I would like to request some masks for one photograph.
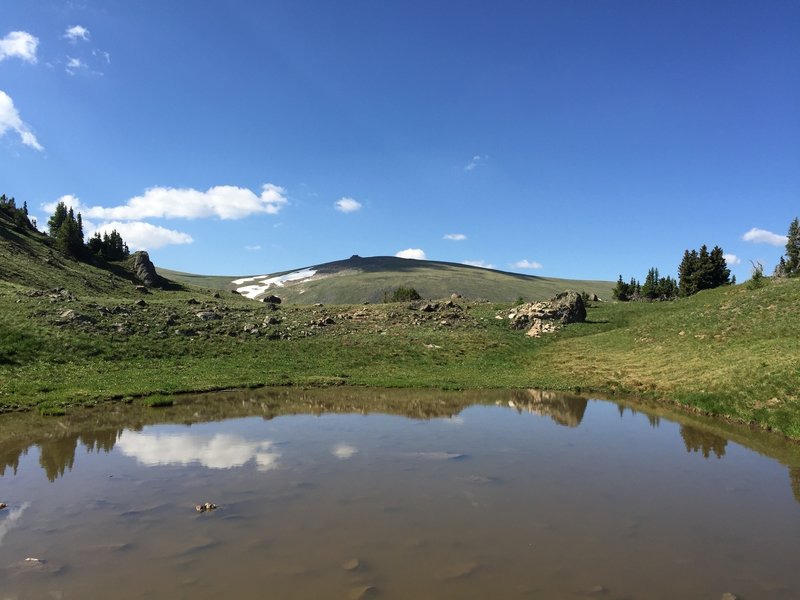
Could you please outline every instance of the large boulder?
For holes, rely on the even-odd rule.
[[[558,329],[558,324],[565,324],[585,321],[586,311],[582,296],[577,292],[569,290],[560,293],[548,301],[528,303],[514,308],[508,316],[512,327],[516,329],[527,329],[530,337],[538,337],[543,333],[549,333]]]
[[[145,251],[137,251],[132,256],[132,267],[138,280],[148,287],[157,287],[160,283],[160,278],[156,271],[154,264],[149,260],[149,254]]]
[[[559,321],[563,324],[578,322],[584,322],[586,318],[586,308],[581,294],[575,291],[570,290],[559,293],[550,302],[559,315]]]

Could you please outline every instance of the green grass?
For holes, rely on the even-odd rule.
[[[162,398],[178,393],[276,385],[326,386],[431,387],[446,389],[537,388],[618,394],[671,403],[728,420],[753,423],[800,440],[800,280],[770,281],[762,289],[750,290],[743,286],[721,288],[669,303],[598,303],[589,309],[588,322],[567,327],[556,334],[532,340],[497,318],[524,292],[517,290],[506,303],[459,300],[457,306],[427,314],[410,304],[283,305],[278,311],[233,294],[198,288],[138,293],[122,264],[111,272],[60,258],[53,259],[42,242],[13,239],[15,232],[9,229],[0,238],[0,411],[35,410],[47,414],[111,399]],[[198,314],[212,312],[219,318],[204,320]],[[69,291],[53,292],[53,287],[66,287]]]

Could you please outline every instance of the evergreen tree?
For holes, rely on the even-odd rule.
[[[679,288],[681,296],[688,296],[703,290],[730,284],[730,271],[727,266],[723,251],[719,246],[715,246],[713,250],[709,252],[707,246],[702,245],[699,252],[695,250],[686,250],[679,266]]]
[[[698,255],[696,250],[690,251],[686,249],[678,270],[679,276],[679,287],[681,296],[690,296],[698,291],[697,279],[698,261]]]
[[[612,292],[614,298],[619,301],[629,301],[629,286],[624,282],[621,273],[615,287]]]
[[[68,214],[66,205],[62,202],[59,202],[56,207],[55,211],[48,221],[48,226],[49,234],[52,238],[56,238],[59,230],[67,218]]]
[[[796,276],[800,275],[800,220],[796,217],[790,224],[787,236],[786,251],[786,272],[788,276]]]
[[[726,260],[725,260],[723,251],[719,246],[715,246],[709,255],[711,278],[711,288],[730,284],[730,269],[728,269]]]

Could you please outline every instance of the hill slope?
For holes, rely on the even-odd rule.
[[[468,299],[483,299],[495,302],[512,302],[521,297],[527,301],[544,300],[566,289],[575,289],[610,300],[614,282],[607,281],[575,280],[530,276],[453,263],[388,257],[354,257],[349,259],[321,264],[273,274],[245,277],[203,276],[158,269],[163,276],[178,282],[218,289],[238,290],[252,299],[274,294],[289,303],[359,304],[367,302],[373,303],[382,301],[385,293],[400,287],[411,287],[427,298],[444,298],[456,294]]]
[[[595,303],[589,307],[587,322],[569,325],[556,334],[534,340],[511,328],[506,318],[510,304],[463,300],[436,303],[432,313],[411,302],[359,305],[265,305],[239,295],[198,288],[137,290],[127,265],[87,265],[60,256],[35,232],[18,231],[0,220],[0,412],[38,407],[41,412],[66,410],[77,404],[130,396],[265,385],[342,383],[386,387],[490,388],[535,388],[627,393],[676,403],[735,420],[756,423],[800,440],[800,279],[768,280],[764,289],[750,290],[744,285],[722,287],[669,303]],[[422,264],[422,270],[432,270],[445,280],[448,266]],[[320,282],[350,278],[332,276]]]

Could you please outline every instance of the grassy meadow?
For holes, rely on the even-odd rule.
[[[460,389],[499,388],[540,388],[638,396],[678,403],[690,409],[769,428],[800,439],[800,314],[800,280],[774,281],[760,291],[738,286],[715,289],[670,303],[593,303],[586,323],[570,325],[554,335],[532,340],[497,317],[509,311],[511,304],[458,300],[451,309],[441,300],[439,310],[427,314],[407,303],[321,306],[291,305],[275,309],[233,294],[195,288],[138,294],[128,284],[116,295],[45,293],[34,296],[29,287],[0,283],[0,409],[58,412],[77,404],[92,404],[110,399],[267,385],[342,385]]]

